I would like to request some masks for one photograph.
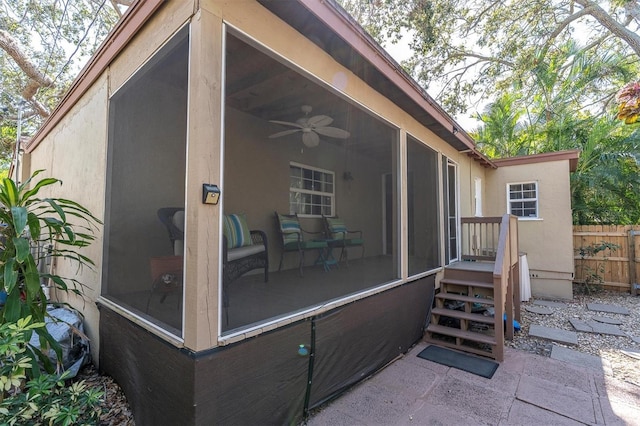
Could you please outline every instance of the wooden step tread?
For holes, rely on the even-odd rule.
[[[494,305],[494,299],[480,298],[474,297],[452,293],[440,292],[435,295],[436,298],[448,300],[455,300],[465,302],[477,303],[485,305],[490,305],[490,306]]]
[[[491,283],[479,281],[465,280],[448,278],[444,278],[440,280],[440,284],[441,283],[460,286],[467,286],[482,288],[486,288],[493,289],[494,285]]]
[[[489,336],[479,333],[465,331],[455,328],[437,325],[433,324],[429,324],[427,331],[432,333],[436,333],[448,336],[458,337],[463,339],[487,344],[492,345],[496,345],[496,340],[494,336]]]
[[[431,311],[432,314],[473,321],[476,322],[488,324],[494,324],[494,318],[490,316],[486,316],[481,314],[469,313],[463,311],[451,309],[439,308],[432,308]]]

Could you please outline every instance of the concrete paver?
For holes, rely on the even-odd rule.
[[[550,315],[554,313],[554,311],[545,307],[533,305],[528,305],[523,308],[527,311],[538,314],[545,315]]]
[[[534,337],[538,337],[562,343],[574,345],[578,345],[577,333],[570,331],[559,329],[553,328],[532,324],[529,328],[529,335]]]
[[[588,354],[567,348],[557,345],[552,345],[551,358],[557,360],[571,363],[591,368],[597,371],[601,371],[607,374],[611,374],[611,368],[610,363],[597,356]]]
[[[599,322],[595,321],[583,321],[575,319],[570,319],[569,321],[576,330],[580,332],[584,332],[600,334],[605,334],[619,336],[627,336],[627,333],[621,330],[618,326]]]
[[[515,400],[511,408],[508,419],[504,424],[505,426],[518,425],[543,425],[566,426],[578,426],[584,424],[556,413],[529,403],[518,400]]]
[[[623,324],[623,321],[615,318],[606,317],[594,316],[592,319],[599,322],[604,323],[615,325],[619,325]]]
[[[623,349],[620,351],[631,358],[640,359],[640,351],[634,349],[628,348],[627,349]]]
[[[566,303],[544,300],[537,299],[532,301],[532,304],[554,308],[558,308],[562,309],[567,307]]]
[[[344,425],[448,425],[456,424],[527,425],[551,424],[555,425],[596,424],[636,424],[640,418],[640,387],[609,376],[594,363],[586,366],[581,356],[567,357],[568,362],[528,353],[505,347],[505,358],[492,378],[488,379],[418,358],[417,354],[426,347],[427,343],[420,343],[408,353],[371,378],[357,385],[343,395],[314,413],[307,421],[308,426]],[[562,348],[558,353],[571,349]]]
[[[595,311],[611,313],[626,315],[630,315],[628,309],[620,306],[607,304],[593,303],[588,303],[587,308],[592,311]]]
[[[516,399],[526,402],[544,409],[570,418],[577,421],[585,423],[596,423],[596,415],[592,398],[590,393],[584,392],[578,389],[568,387],[556,382],[551,381],[529,376],[523,376],[516,395]]]

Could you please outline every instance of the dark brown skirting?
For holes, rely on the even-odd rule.
[[[178,349],[104,306],[100,306],[100,369],[114,378],[123,389],[132,408],[137,425],[279,424],[298,423],[307,411],[338,395],[350,386],[368,376],[411,347],[422,336],[432,302],[435,278],[431,276],[358,301],[317,316],[235,344],[197,353]]]

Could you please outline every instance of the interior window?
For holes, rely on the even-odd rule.
[[[315,168],[295,163],[290,163],[290,213],[302,216],[312,217],[333,216],[334,212],[334,202],[335,198],[334,191],[334,173],[330,171]]]
[[[108,197],[105,215],[105,233],[103,295],[176,335],[182,336],[183,282],[183,239],[186,155],[188,68],[189,49],[188,28],[185,27],[163,47],[125,84],[111,97],[109,105]]]
[[[222,201],[225,224],[232,221],[238,226],[225,226],[226,255],[222,259],[224,269],[222,328],[224,334],[307,310],[399,279],[397,162],[399,131],[271,53],[230,31],[226,38],[224,153],[224,183]],[[252,237],[236,239],[233,234],[242,229]]]

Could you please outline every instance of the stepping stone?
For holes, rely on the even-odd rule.
[[[573,364],[583,366],[600,371],[611,371],[610,364],[605,360],[599,357],[553,344],[550,357],[554,359]]]
[[[577,334],[576,332],[553,328],[532,324],[529,328],[529,335],[533,337],[538,337],[549,340],[555,341],[566,344],[574,345],[578,345]]]
[[[594,311],[598,311],[618,314],[627,315],[631,314],[626,308],[615,305],[602,304],[596,303],[588,303],[587,306],[588,309]]]
[[[567,306],[565,303],[549,301],[545,300],[534,300],[532,303],[536,305],[544,306],[548,307],[557,308],[566,308]]]
[[[627,336],[627,334],[615,325],[600,323],[596,321],[589,321],[587,322],[575,319],[570,319],[569,321],[576,330],[580,332],[584,332],[593,333],[613,335],[620,336]]]
[[[640,343],[640,336],[628,336],[636,343]]]
[[[619,325],[623,324],[623,321],[616,319],[608,317],[603,317],[595,316],[594,315],[593,320],[603,323],[614,325]]]
[[[640,360],[640,351],[633,349],[627,348],[629,349],[625,349],[621,350],[622,353],[630,357]]]
[[[551,310],[545,307],[539,306],[525,306],[524,308],[526,311],[538,314],[545,315],[549,315],[553,314],[553,310]]]

